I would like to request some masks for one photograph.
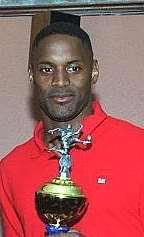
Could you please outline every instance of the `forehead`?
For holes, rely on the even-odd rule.
[[[83,47],[81,40],[79,38],[67,35],[57,34],[53,34],[41,40],[38,45],[35,52],[36,58],[39,60],[52,59],[50,60],[61,59],[70,60],[74,58],[77,60],[84,59],[86,55],[87,49]]]

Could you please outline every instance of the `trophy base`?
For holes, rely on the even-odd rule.
[[[70,228],[66,226],[58,226],[50,224],[47,224],[46,227],[46,235],[44,236],[55,235],[53,234],[67,233],[68,232]]]

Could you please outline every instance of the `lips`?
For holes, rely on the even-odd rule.
[[[68,103],[72,100],[73,96],[56,96],[52,97],[55,102],[61,104],[63,104]]]

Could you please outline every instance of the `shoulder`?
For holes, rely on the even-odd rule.
[[[144,171],[144,129],[134,125],[130,122],[109,116],[106,118],[104,127],[101,139],[102,141],[101,143],[105,150],[106,154],[106,155],[109,159],[115,163],[115,159],[116,161],[116,166],[119,167],[124,167],[122,168],[126,170],[135,169],[139,174],[139,172],[143,173]]]
[[[113,129],[114,129],[123,134],[132,134],[130,135],[134,134],[132,135],[144,136],[144,129],[138,126],[133,124],[128,121],[116,118],[109,116],[108,115],[108,120],[109,126]]]
[[[121,146],[129,148],[131,151],[134,150],[138,152],[138,154],[140,150],[142,155],[143,154],[144,138],[144,129],[137,126],[127,121],[111,117],[112,116],[108,116],[107,124],[108,128],[107,129],[109,137],[114,138],[112,139],[116,144],[120,142]]]
[[[34,143],[34,139],[32,138],[30,139],[24,143],[19,145],[18,145],[3,158],[1,159],[0,164],[0,169],[12,169],[14,167],[19,165],[20,164],[24,163],[24,162],[31,154],[32,150],[33,150],[35,145]]]

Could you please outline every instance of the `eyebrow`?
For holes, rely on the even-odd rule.
[[[70,61],[66,64],[78,63],[82,63],[82,60],[73,60],[71,61]]]
[[[54,63],[47,61],[42,61],[38,62],[38,65],[52,65],[50,66],[54,65]],[[76,60],[74,60],[66,62],[66,64],[78,63],[82,63],[82,60],[78,59]]]
[[[46,65],[49,64],[50,65],[54,64],[48,61],[41,61],[37,63],[39,64],[37,65],[44,65],[42,64]]]

